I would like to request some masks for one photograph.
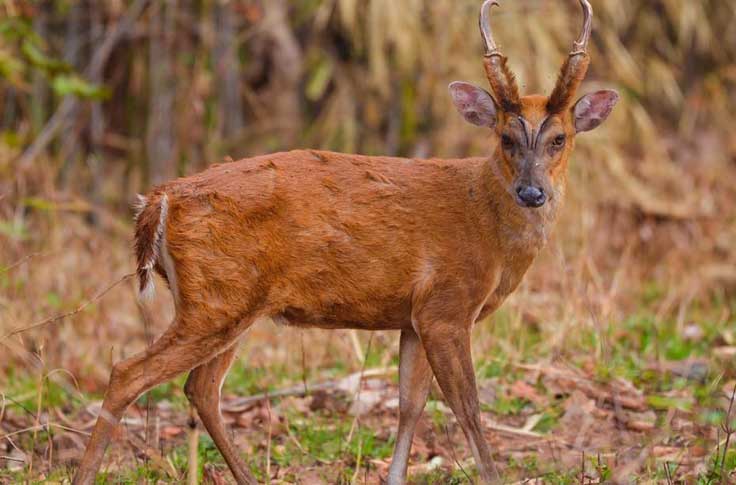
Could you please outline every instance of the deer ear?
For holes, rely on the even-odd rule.
[[[584,96],[577,102],[573,108],[573,114],[576,132],[578,133],[590,131],[596,128],[607,119],[619,99],[619,95],[616,91],[610,90],[602,90]]]
[[[449,89],[454,104],[456,108],[466,121],[474,125],[493,128],[496,124],[497,120],[497,108],[495,102],[490,94],[483,89],[468,83],[456,81],[450,84]]]

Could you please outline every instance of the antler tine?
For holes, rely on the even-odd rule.
[[[584,21],[582,33],[578,39],[574,43],[574,48],[570,55],[572,56],[586,53],[592,30],[592,26],[593,12],[592,7],[588,0],[579,0],[584,14]]]
[[[500,6],[497,0],[486,0],[482,5],[479,20],[481,34],[483,38],[485,46],[485,57],[501,56],[500,50],[494,40],[490,23],[491,9],[494,6]]]

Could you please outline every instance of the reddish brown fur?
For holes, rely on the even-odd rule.
[[[501,108],[505,111],[511,113],[519,113],[521,108],[521,100],[517,82],[515,76],[508,66],[507,57],[495,55],[493,56],[484,58],[484,65],[488,81],[496,100]]]
[[[585,78],[590,61],[588,54],[582,53],[580,54],[572,55],[567,58],[560,71],[556,85],[549,99],[547,106],[547,110],[551,113],[559,114],[570,108],[580,85]]]

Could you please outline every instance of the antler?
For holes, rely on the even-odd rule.
[[[592,30],[592,24],[593,12],[592,7],[588,0],[579,0],[584,13],[584,20],[583,29],[578,40],[574,42],[574,49],[570,54],[571,56],[575,55],[586,54],[587,46],[589,42]]]
[[[498,0],[485,0],[481,7],[479,21],[481,34],[485,47],[485,53],[484,64],[488,80],[493,92],[504,111],[518,113],[521,107],[519,91],[514,75],[507,66],[507,59],[501,52],[494,40],[490,24],[491,8],[499,5]]]
[[[575,95],[586,74],[590,60],[587,51],[587,47],[591,36],[593,13],[592,7],[588,0],[579,0],[581,6],[583,10],[584,16],[583,28],[579,38],[573,43],[573,49],[563,65],[558,78],[557,83],[549,99],[547,106],[548,113],[560,113],[570,106]]]

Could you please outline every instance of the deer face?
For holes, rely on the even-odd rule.
[[[619,98],[615,91],[606,90],[583,96],[573,105],[572,100],[587,71],[589,59],[585,51],[592,23],[592,10],[587,0],[580,0],[585,13],[583,33],[563,66],[555,89],[549,97],[535,95],[520,97],[514,76],[507,67],[506,60],[494,43],[488,20],[491,7],[498,4],[493,0],[486,0],[481,10],[481,32],[486,45],[485,68],[493,94],[479,87],[463,82],[453,82],[449,87],[454,104],[462,116],[471,124],[490,128],[497,146],[496,158],[518,204],[523,207],[539,208],[556,195],[558,185],[566,173],[567,163],[576,134],[594,129],[608,117]]]

